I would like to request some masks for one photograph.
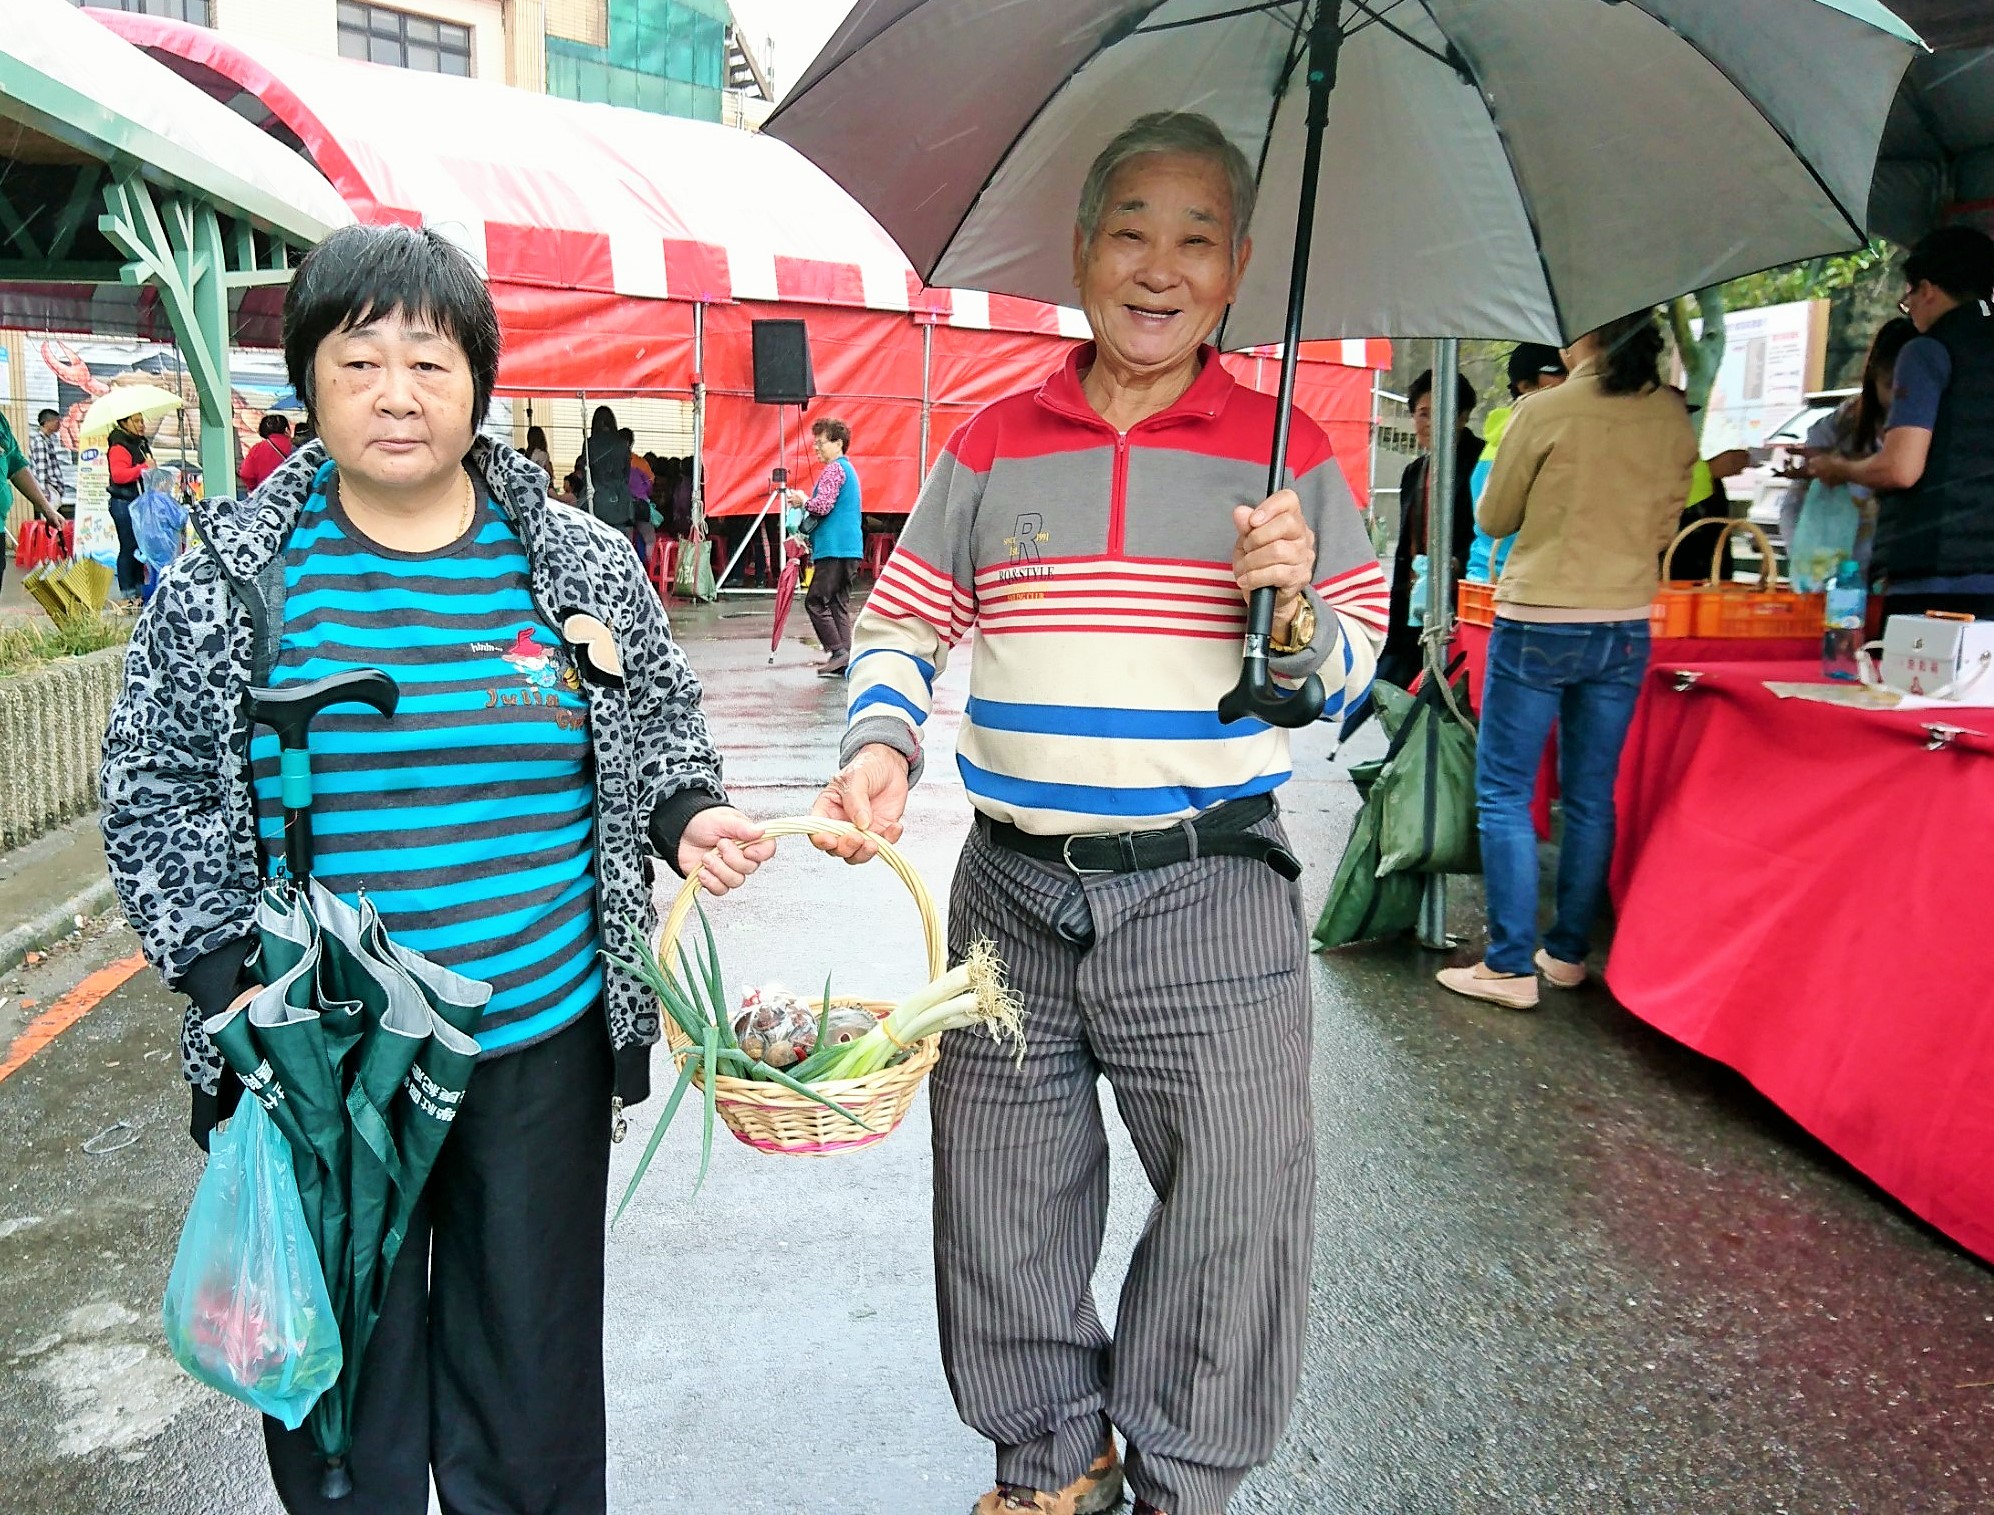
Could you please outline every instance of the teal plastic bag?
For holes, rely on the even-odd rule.
[[[256,1099],[245,1095],[235,1116],[212,1136],[210,1157],[186,1217],[161,1311],[165,1334],[176,1361],[196,1379],[296,1429],[342,1369],[343,1353],[319,1258],[307,1230],[288,1143]]]
[[[1789,577],[1797,591],[1810,592],[1821,590],[1843,561],[1854,556],[1861,520],[1861,505],[1848,485],[1831,485],[1815,479],[1808,485],[1793,531],[1793,539],[1787,544]]]

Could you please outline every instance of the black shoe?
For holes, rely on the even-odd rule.
[[[844,677],[849,667],[849,657],[842,655],[834,658],[817,667],[816,677],[827,679]]]

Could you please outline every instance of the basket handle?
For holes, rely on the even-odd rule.
[[[1700,528],[1713,525],[1721,527],[1712,555],[1711,566],[1703,585],[1713,587],[1717,585],[1724,547],[1733,531],[1744,530],[1753,535],[1759,548],[1761,565],[1759,589],[1769,591],[1775,587],[1776,577],[1774,569],[1775,555],[1769,538],[1762,528],[1747,518],[1705,517],[1689,524],[1675,534],[1664,554],[1661,577],[1663,585],[1671,584],[1673,560],[1677,547]]]
[[[930,981],[942,977],[948,969],[942,917],[933,897],[912,864],[885,839],[844,822],[815,817],[786,817],[761,823],[764,836],[771,838],[830,836],[866,838],[876,846],[876,857],[887,864],[911,894],[920,916]],[[660,928],[656,944],[659,963],[671,972],[672,951],[691,917],[700,893],[699,873],[686,879]]]

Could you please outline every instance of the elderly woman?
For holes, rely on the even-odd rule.
[[[609,1148],[617,1110],[646,1096],[657,1005],[600,954],[654,928],[646,846],[717,893],[739,883],[774,847],[725,800],[690,672],[626,540],[609,527],[546,499],[543,470],[477,432],[495,383],[500,337],[490,297],[470,261],[431,231],[359,226],[337,232],[300,263],[284,307],[285,362],[318,432],[248,501],[208,503],[197,518],[202,546],[169,568],[137,626],[106,743],[102,822],[114,881],[152,962],[193,1000],[183,1037],[198,1139],[240,1094],[201,1028],[241,990],[264,854],[277,846],[275,742],[250,728],[245,691],[379,665],[404,691],[393,719],[335,707],[313,729],[320,881],[350,903],[363,886],[397,939],[494,990],[478,1032],[481,1060],[398,1262],[380,1323],[362,1365],[348,1501],[326,1503],[308,1436],[265,1422],[272,1476],[288,1510],[424,1515],[432,1477],[445,1510],[604,1510],[603,1233]]]
[[[1322,669],[1333,713],[1368,689],[1387,602],[1382,572],[1324,432],[1294,414],[1287,489],[1263,498],[1277,402],[1236,383],[1207,343],[1248,267],[1254,176],[1244,157],[1205,116],[1170,112],[1138,119],[1104,149],[1086,178],[1073,239],[1075,279],[1093,336],[1036,389],[993,404],[954,433],[855,629],[843,764],[816,809],[897,836],[939,668],[974,626],[978,632],[957,760],[977,818],[954,883],[950,941],[994,940],[1030,1013],[1030,1046],[1022,1069],[986,1039],[947,1037],[933,1084],[936,1264],[943,1357],[962,1418],[996,1444],[996,1485],[977,1502],[976,1515],[1071,1515],[1118,1507],[1125,1479],[1150,1515],[1214,1515],[1283,1433],[1298,1377],[1308,1290],[1314,1176],[1306,929],[1273,794],[1290,774],[1288,734],[1255,722],[1222,727],[1213,707],[1237,679],[1246,594],[1276,589],[1273,671],[1288,682]],[[1156,1196],[1109,1335],[1091,1293],[1108,1203],[1108,1158],[1096,1083],[1107,1076]]]

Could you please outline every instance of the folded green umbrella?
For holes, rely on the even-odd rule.
[[[329,704],[359,700],[391,715],[399,692],[386,674],[367,669],[303,685],[252,690],[253,718],[279,732],[287,873],[266,885],[258,904],[251,968],[262,986],[207,1023],[208,1032],[228,1063],[266,1108],[290,1146],[307,1222],[339,1325],[345,1364],[338,1379],[313,1406],[306,1423],[328,1466],[321,1492],[331,1500],[350,1494],[351,1419],[365,1357],[410,1220],[464,1096],[479,1051],[473,1034],[492,991],[489,986],[449,971],[392,941],[364,893],[351,905],[311,879],[309,722]]]

